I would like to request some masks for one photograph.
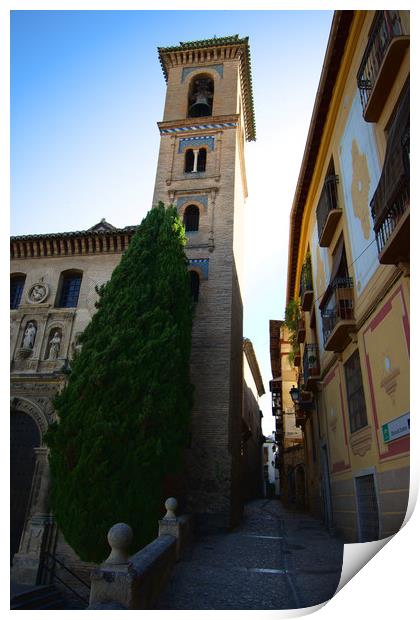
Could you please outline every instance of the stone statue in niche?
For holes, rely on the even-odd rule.
[[[48,360],[54,360],[58,359],[59,351],[60,353],[61,339],[61,335],[59,331],[60,330],[56,330],[53,335],[53,336],[49,342],[49,349]]]
[[[33,322],[29,322],[25,330],[22,346],[25,349],[33,349],[35,340],[36,332],[37,330],[35,325]]]

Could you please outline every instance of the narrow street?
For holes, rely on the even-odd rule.
[[[321,603],[333,597],[340,579],[343,553],[343,544],[336,538],[329,535],[320,522],[306,514],[285,510],[279,500],[260,499],[247,503],[242,525],[231,532],[199,537],[177,565],[169,583],[156,608],[162,609],[287,609],[306,607]]]

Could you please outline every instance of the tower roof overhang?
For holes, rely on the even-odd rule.
[[[208,54],[194,55],[192,52],[203,50],[214,51],[213,58],[220,58],[218,52],[227,49],[228,53],[224,52],[226,59],[231,59],[239,57],[240,63],[241,86],[244,105],[245,135],[247,141],[254,141],[256,137],[254,105],[253,99],[251,65],[249,41],[248,37],[240,38],[238,34],[224,37],[216,37],[199,41],[181,42],[177,46],[167,47],[158,47],[159,60],[162,67],[163,72],[166,82],[168,79],[169,68],[176,65],[194,62],[198,64],[203,63],[203,65],[208,62]]]
[[[286,301],[293,299],[296,283],[299,251],[303,217],[305,207],[327,119],[333,94],[355,12],[349,10],[345,11],[336,11],[334,14],[319,84],[314,105],[306,144],[291,211],[290,216],[289,251]]]

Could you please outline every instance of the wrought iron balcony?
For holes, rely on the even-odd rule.
[[[381,215],[375,222],[374,226],[380,263],[385,264],[397,264],[401,262],[409,262],[410,246],[410,226],[409,222],[410,206],[410,190],[408,178],[402,178],[387,202],[386,208],[382,209]],[[374,198],[371,204],[373,217],[374,217],[375,207]]]
[[[305,341],[306,333],[306,329],[305,322],[304,318],[300,318],[298,321],[297,330],[297,337],[298,343],[302,343]]]
[[[357,79],[363,110],[364,119],[369,122],[377,122],[379,118],[389,94],[409,43],[409,36],[404,34],[398,11],[378,11],[374,20],[366,49],[358,72]]]
[[[306,421],[307,416],[303,410],[297,409],[295,413],[295,423],[297,427],[303,427]]]
[[[302,267],[300,283],[300,292],[301,304],[302,310],[307,311],[311,309],[313,301],[313,289],[312,274],[311,261],[309,255],[305,260],[305,261]]]
[[[305,344],[303,360],[303,385],[306,390],[312,390],[320,376],[319,349],[317,343]]]
[[[338,203],[337,190],[338,181],[339,179],[337,175],[333,174],[326,177],[317,208],[316,213],[318,229],[319,243],[320,247],[328,247],[330,243],[337,226],[338,222],[342,215],[342,211]]]
[[[410,187],[409,183],[410,173],[410,124],[409,89],[407,89],[402,96],[392,125],[389,132],[387,148],[381,177],[371,203],[371,209],[376,237],[379,261],[383,264],[409,263],[410,241]]]
[[[321,313],[323,330],[324,350],[341,351],[345,347],[349,338],[349,333],[355,329],[353,283],[352,278],[336,277],[330,287],[330,295],[323,306]]]

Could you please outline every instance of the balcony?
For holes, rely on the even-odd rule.
[[[349,333],[355,330],[354,306],[353,282],[351,278],[336,277],[330,287],[330,294],[322,308],[321,313],[323,330],[324,348],[326,350],[337,352],[344,349],[349,339]]]
[[[302,343],[305,341],[306,333],[306,329],[305,322],[304,318],[300,318],[299,320],[298,318],[297,333],[297,337],[298,343]]]
[[[374,224],[379,260],[382,264],[396,265],[410,261],[410,187],[409,183],[410,173],[410,146],[409,89],[407,89],[402,97],[389,132],[387,148],[381,177],[370,205]]]
[[[302,428],[305,424],[307,416],[306,416],[304,411],[299,409],[295,412],[295,423],[297,427],[301,427]]]
[[[303,360],[303,385],[305,390],[312,391],[315,387],[317,382],[320,378],[319,350],[318,345],[314,343],[315,344],[306,344],[305,346]]]
[[[326,176],[316,212],[318,229],[319,243],[320,247],[327,247],[329,246],[340,219],[342,215],[342,211],[338,204],[337,190],[338,180],[338,176],[334,174]]]
[[[357,81],[361,99],[364,119],[368,122],[374,122],[378,121],[395,79],[409,44],[409,36],[404,34],[398,11],[378,11],[374,20],[368,42],[357,76]]]
[[[312,306],[314,294],[313,290],[311,262],[310,255],[308,255],[302,267],[300,283],[300,289],[301,307],[303,311],[309,311]]]

